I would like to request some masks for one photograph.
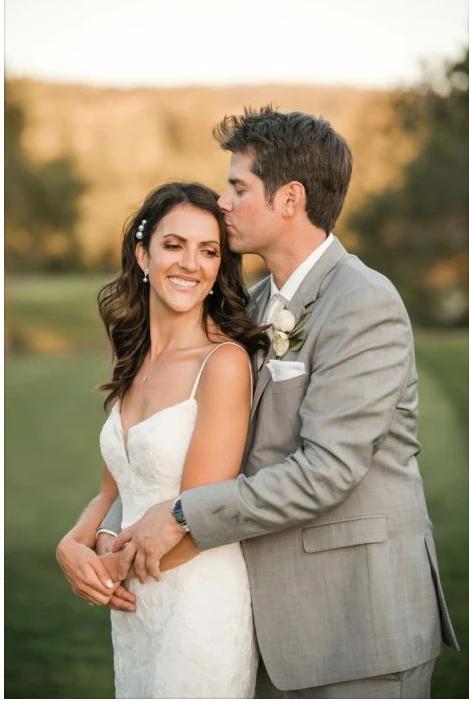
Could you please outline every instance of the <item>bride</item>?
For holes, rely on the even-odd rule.
[[[66,575],[86,559],[85,551],[94,546],[97,527],[118,493],[122,500],[122,528],[134,523],[155,503],[174,498],[185,489],[236,477],[241,464],[249,420],[252,380],[249,356],[267,343],[266,337],[249,319],[246,313],[247,295],[242,280],[240,256],[229,251],[222,214],[217,205],[217,194],[200,184],[169,183],[151,192],[124,231],[121,274],[99,292],[100,312],[112,345],[114,362],[112,379],[100,388],[108,392],[104,407],[110,411],[99,438],[104,465],[100,492],[58,546],[57,557]],[[136,598],[136,612],[111,611],[116,693],[119,698],[177,698],[252,697],[257,663],[248,580],[239,542],[199,553],[189,533],[161,562],[162,580],[130,578],[124,585]],[[119,553],[108,553],[100,558],[114,589],[118,586]],[[107,603],[112,594],[111,588],[105,598],[78,592],[92,603]]]

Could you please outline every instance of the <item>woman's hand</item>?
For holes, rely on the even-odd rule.
[[[113,553],[112,549],[116,536],[103,532],[97,534],[96,545],[96,551],[109,574],[114,581],[119,581],[118,576],[118,569],[120,556],[120,552]],[[108,605],[112,609],[132,612],[136,610],[136,600],[135,595],[130,592],[120,583],[109,600]],[[132,566],[127,575],[127,579],[130,579],[136,575]]]
[[[72,536],[65,536],[57,546],[56,555],[57,560],[74,593],[92,604],[107,605],[112,596],[114,591],[120,584],[119,580],[114,581],[102,561],[92,549],[78,542]]]
[[[110,533],[104,532],[102,531],[97,534],[96,539],[95,550],[98,555],[103,555],[106,553],[113,551],[113,545],[117,536]]]
[[[92,604],[107,605],[113,608],[124,611],[135,611],[135,596],[129,592],[121,585],[121,581],[108,571],[98,555],[93,548],[98,546],[103,548],[102,552],[111,549],[115,538],[106,534],[101,534],[96,537],[96,530],[118,494],[117,486],[108,469],[104,464],[100,492],[87,505],[72,530],[60,541],[56,551],[56,558],[74,593]]]

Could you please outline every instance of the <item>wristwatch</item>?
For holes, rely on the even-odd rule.
[[[182,507],[182,501],[179,495],[175,500],[172,507],[171,512],[173,516],[179,525],[188,533],[191,531],[185,519]]]

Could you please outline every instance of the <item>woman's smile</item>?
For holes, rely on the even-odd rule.
[[[199,281],[195,279],[179,276],[169,276],[168,279],[173,286],[178,289],[184,291],[190,291],[194,289],[199,283]]]

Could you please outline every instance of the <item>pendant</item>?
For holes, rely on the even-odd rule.
[[[142,379],[142,383],[146,383],[147,381],[148,375],[145,375]]]

